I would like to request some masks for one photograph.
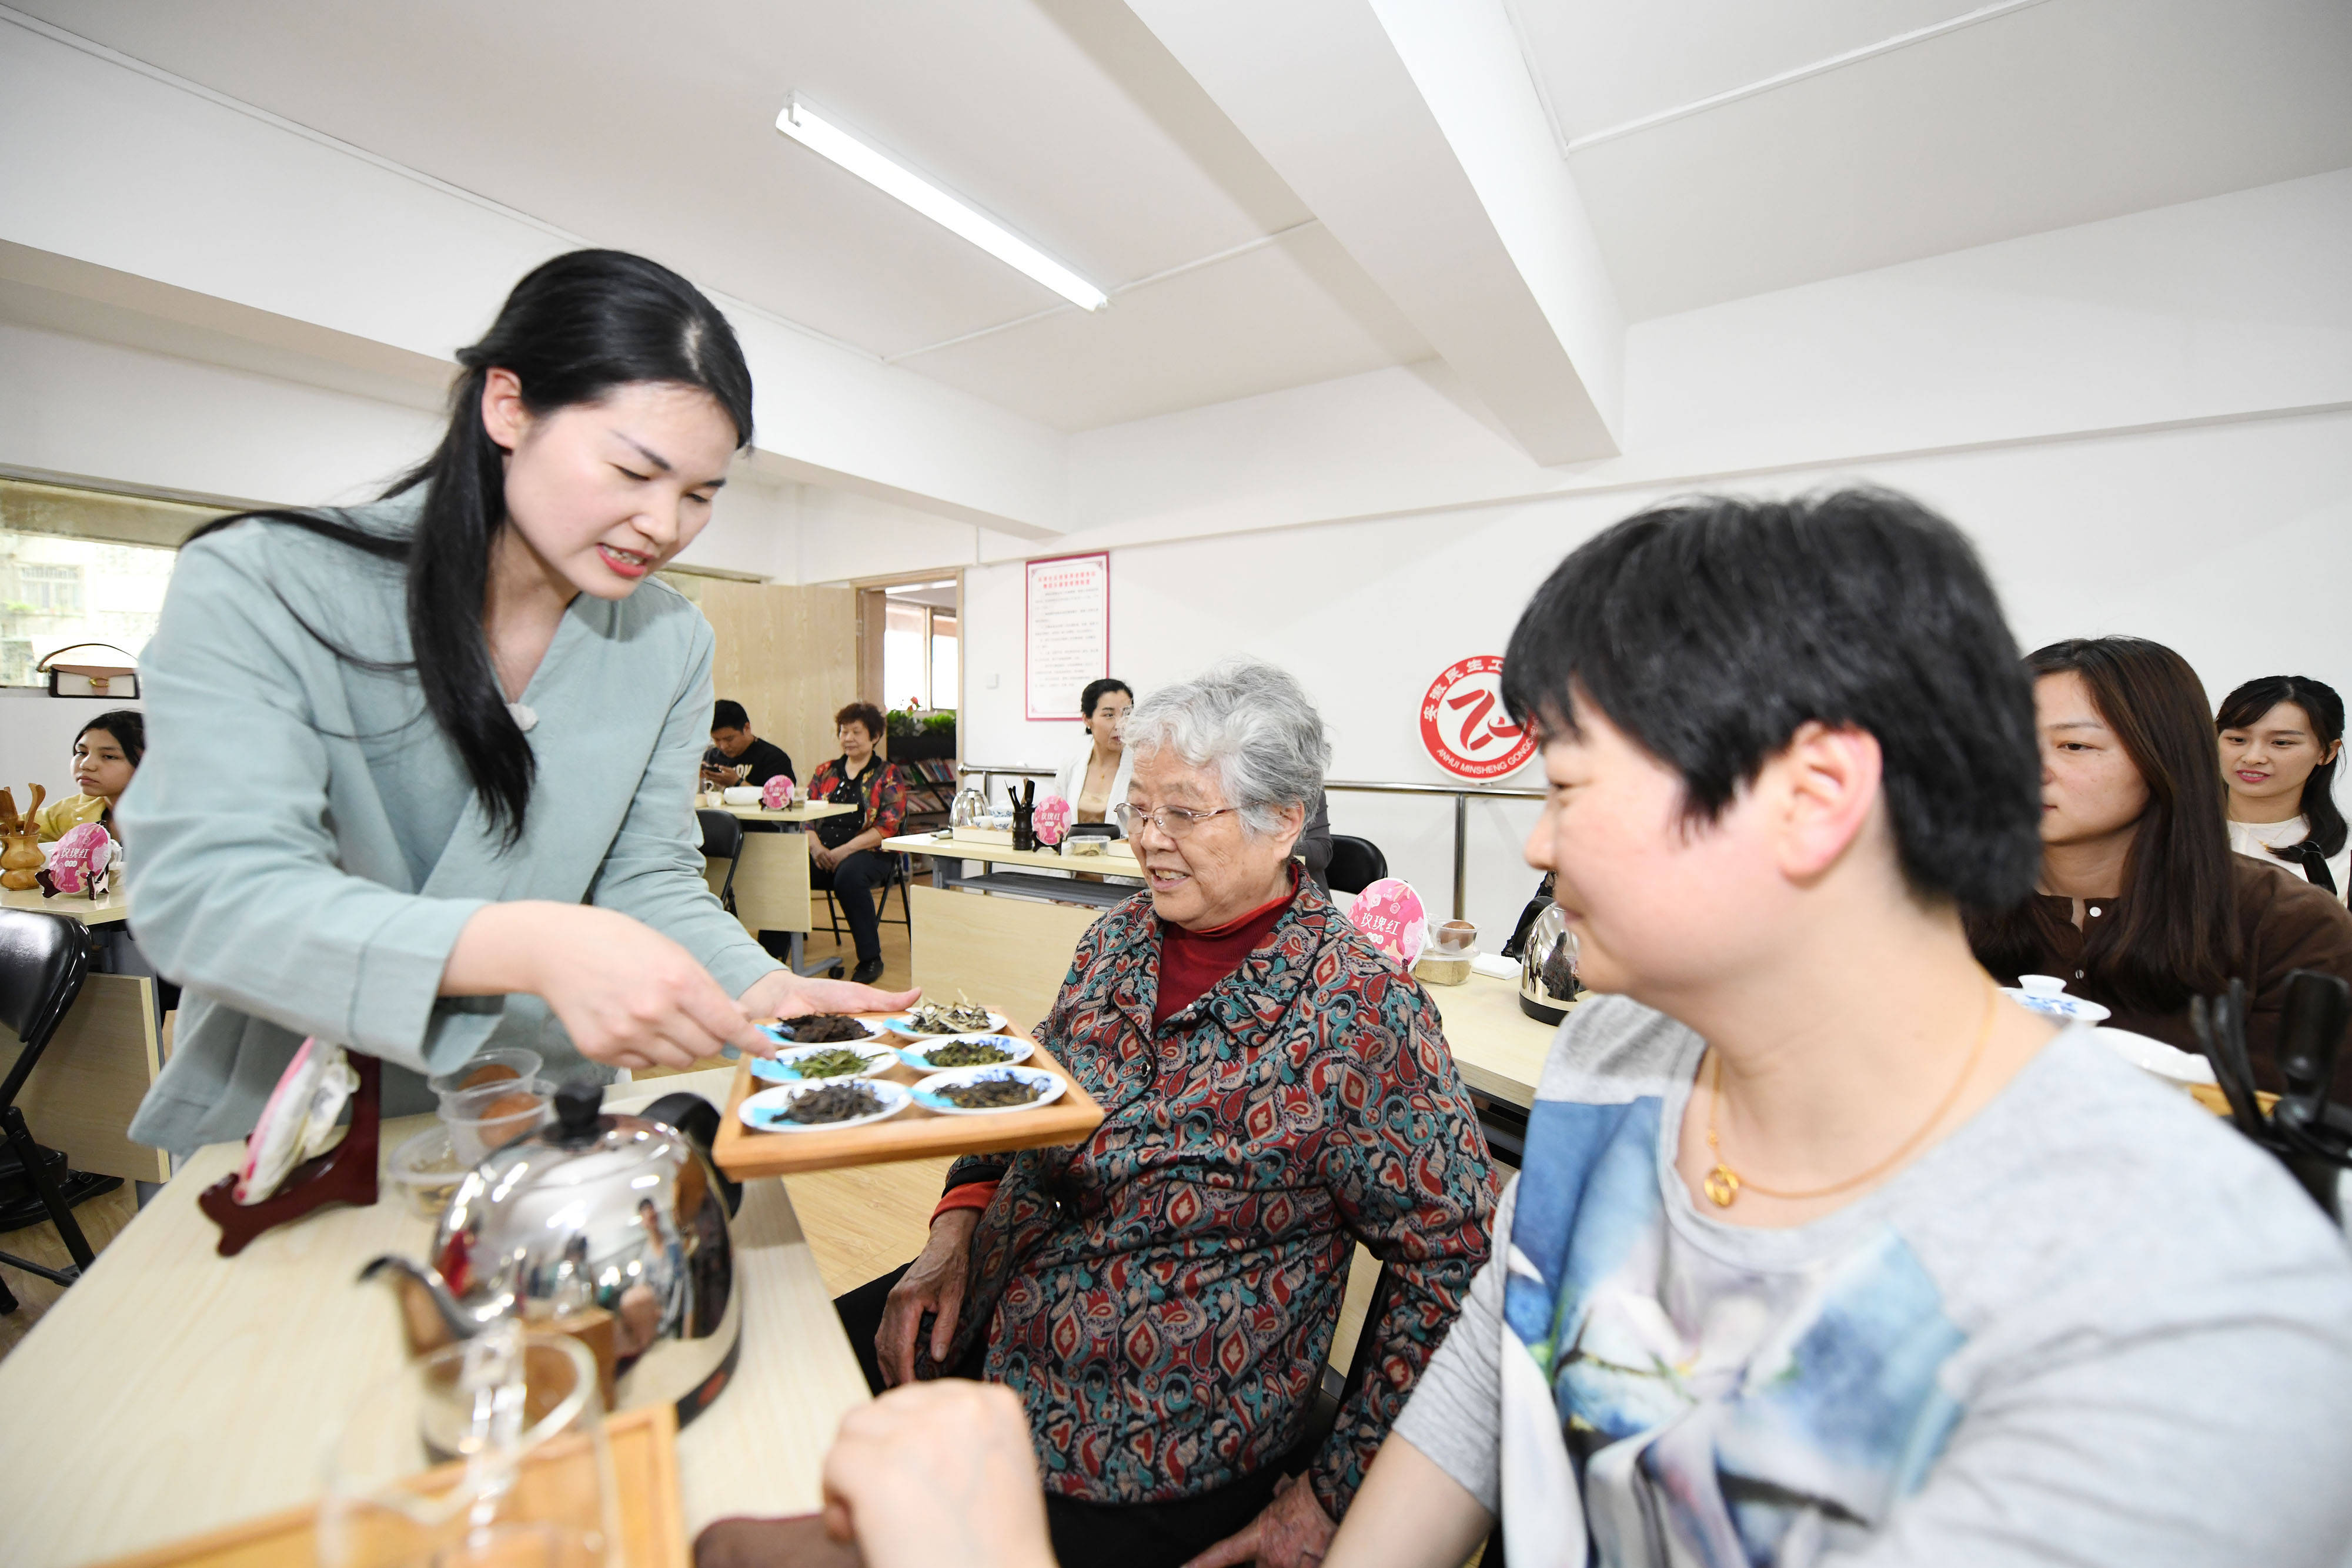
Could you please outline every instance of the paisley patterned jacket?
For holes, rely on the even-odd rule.
[[[950,1366],[986,1326],[986,1375],[1024,1396],[1049,1490],[1099,1502],[1161,1501],[1206,1492],[1261,1469],[1299,1444],[1335,1331],[1352,1245],[1359,1239],[1384,1263],[1383,1312],[1365,1325],[1376,1355],[1308,1471],[1325,1511],[1339,1518],[1486,1256],[1496,1191],[1486,1143],[1426,993],[1370,945],[1306,879],[1267,939],[1236,971],[1154,1030],[1161,928],[1146,894],[1116,907],[1087,932],[1040,1039],[1106,1107],[1107,1118],[1086,1145],[1013,1155],[973,1235],[971,1288]],[[1001,1157],[961,1163],[950,1180],[987,1176]]]

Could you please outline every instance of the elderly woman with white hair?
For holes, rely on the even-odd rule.
[[[1128,719],[1131,789],[1118,808],[1149,886],[1089,928],[1039,1038],[1107,1109],[1106,1120],[1084,1145],[957,1161],[921,1257],[842,1301],[846,1323],[876,1322],[877,1384],[955,1375],[1005,1385],[1024,1402],[1045,1484],[1054,1546],[1063,1565],[1315,1561],[1486,1258],[1496,1191],[1484,1140],[1425,991],[1362,937],[1291,861],[1329,757],[1320,720],[1294,678],[1265,664],[1237,662],[1150,696]],[[1383,1281],[1364,1327],[1373,1351],[1327,1438],[1314,1444],[1307,1429],[1339,1317],[1348,1260],[1359,1240],[1383,1262]]]

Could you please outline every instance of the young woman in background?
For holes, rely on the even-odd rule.
[[[78,793],[46,804],[38,814],[40,840],[55,841],[78,825],[96,821],[118,839],[121,836],[112,810],[135,774],[145,750],[144,716],[137,710],[122,709],[103,712],[81,727],[73,744],[73,772]]]
[[[2246,682],[2228,695],[2215,720],[2227,791],[2231,846],[2241,854],[2274,861],[2343,901],[2352,884],[2352,834],[2332,792],[2346,725],[2343,698],[2331,687],[2307,677],[2279,675]]]
[[[2250,990],[2249,1043],[2261,1088],[2282,1088],[2273,1051],[2288,974],[2305,967],[2352,978],[2352,912],[2277,864],[2231,853],[2201,683],[2178,653],[2141,638],[2110,637],[2054,643],[2029,655],[2042,763],[2042,865],[2035,896],[2002,915],[1972,914],[1969,929],[1979,958],[2006,986],[2026,972],[2060,977],[2071,992],[2112,1009],[2111,1025],[2197,1051],[2188,1009],[2192,997],[2219,995],[2236,976]],[[2352,1102],[2352,1056],[2338,1068],[2336,1094]]]
[[[1108,821],[1111,809],[1126,800],[1133,766],[1123,743],[1123,726],[1135,703],[1131,689],[1122,681],[1108,677],[1090,683],[1081,695],[1081,716],[1085,723],[1086,741],[1066,763],[1055,779],[1053,792],[1071,802],[1076,822]]]

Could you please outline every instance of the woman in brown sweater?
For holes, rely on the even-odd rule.
[[[2250,991],[2249,1044],[2261,1088],[2281,1089],[2273,1046],[2288,975],[2304,967],[2352,978],[2352,913],[2307,882],[2229,849],[2223,792],[2200,681],[2176,652],[2145,639],[2110,637],[2056,643],[2030,654],[2043,768],[2042,865],[2036,895],[2009,913],[1971,918],[1969,934],[1980,962],[2006,985],[2024,972],[2061,977],[2071,992],[2112,1009],[2109,1023],[2193,1051],[2199,1050],[2188,1016],[2191,998],[2220,994],[2235,976]],[[2335,1095],[2352,1103],[2352,1053],[2339,1059]]]

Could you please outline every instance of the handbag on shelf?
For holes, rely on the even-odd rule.
[[[57,649],[36,665],[36,673],[47,673],[48,692],[51,696],[135,701],[140,697],[138,674],[134,657],[113,644],[85,643]],[[82,662],[58,663],[59,655],[82,648],[110,649],[132,663],[116,664]]]

